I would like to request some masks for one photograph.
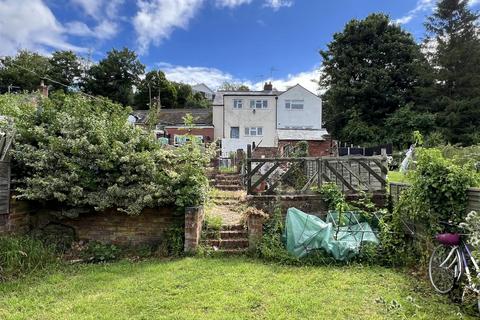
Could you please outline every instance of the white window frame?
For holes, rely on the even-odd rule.
[[[304,100],[296,99],[293,99],[289,100],[285,100],[285,108],[288,110],[298,111],[304,109]]]
[[[267,100],[261,99],[263,100],[250,100],[250,108],[253,109],[267,109],[268,107],[268,100]]]
[[[234,99],[233,102],[233,108],[236,109],[242,109],[243,107],[243,99]]]
[[[245,127],[244,132],[245,136],[250,137],[255,137],[259,136],[259,137],[263,136],[263,127]]]

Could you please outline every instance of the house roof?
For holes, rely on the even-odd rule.
[[[204,92],[212,94],[214,94],[214,91],[207,86],[207,85],[203,83],[200,83],[193,86],[192,85],[192,90],[197,91]]]
[[[138,124],[145,124],[148,118],[148,116],[149,110],[135,110],[131,113],[136,119],[135,123]]]
[[[213,105],[220,105],[220,106],[224,104],[223,99],[224,96],[277,96],[281,95],[284,91],[279,91],[275,90],[267,91],[263,90],[261,91],[217,91],[213,102]]]
[[[193,124],[201,126],[211,126],[213,122],[212,109],[210,108],[206,108],[204,109],[161,109],[159,117],[160,119],[158,124],[165,126],[180,126],[184,125],[183,117],[185,117],[187,113],[192,114],[194,119]]]
[[[302,141],[300,140],[313,141],[321,141],[325,140],[325,136],[329,134],[325,129],[315,130],[309,129],[311,130],[305,129],[278,129],[277,132],[278,140],[295,140]]]

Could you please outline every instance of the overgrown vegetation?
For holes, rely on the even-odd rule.
[[[27,275],[36,271],[40,271],[47,268],[51,268],[57,263],[57,259],[55,255],[55,249],[51,246],[46,245],[42,241],[26,236],[0,236],[0,282],[6,280]]]
[[[100,210],[111,208],[130,214],[139,214],[144,207],[173,205],[179,208],[203,204],[207,193],[208,181],[204,170],[213,150],[203,150],[193,142],[171,151],[164,149],[152,135],[127,123],[128,109],[105,100],[91,99],[78,95],[56,94],[49,99],[24,96],[0,95],[0,114],[13,118],[16,138],[12,154],[15,162],[13,167],[18,178],[17,197],[23,199],[56,202],[68,208],[87,206]],[[3,130],[9,130],[8,123],[2,122]]]
[[[425,265],[428,257],[432,250],[434,235],[445,230],[445,226],[441,222],[449,222],[457,225],[463,221],[466,214],[467,196],[466,189],[474,183],[474,173],[470,167],[457,165],[451,160],[445,159],[439,149],[431,149],[419,148],[416,152],[416,169],[410,173],[411,186],[403,192],[389,220],[385,221],[384,225],[390,232],[394,232],[390,236],[386,234],[382,239],[382,245],[388,248],[387,252],[390,260],[396,264],[414,264],[418,266]]]

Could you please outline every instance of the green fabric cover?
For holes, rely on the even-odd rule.
[[[285,237],[287,250],[296,257],[302,257],[308,254],[312,250],[319,249],[323,249],[337,260],[344,261],[353,257],[358,254],[362,243],[369,243],[378,244],[379,242],[368,223],[364,222],[358,223],[357,222],[347,225],[339,227],[337,232],[337,228],[332,223],[328,223],[313,215],[307,214],[295,208],[290,208],[287,212],[284,239]],[[345,213],[349,216],[354,213]]]

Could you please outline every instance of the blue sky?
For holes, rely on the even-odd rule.
[[[361,19],[373,12],[387,13],[420,41],[424,35],[423,20],[433,9],[436,0],[0,0],[0,55],[10,55],[20,48],[30,49],[46,54],[56,49],[72,49],[85,58],[90,55],[94,61],[100,60],[109,49],[126,46],[139,52],[141,61],[150,69],[160,67],[171,80],[193,83],[204,82],[214,88],[224,81],[243,82],[255,88],[269,78],[279,90],[299,82],[314,91],[317,86],[311,81],[317,78],[321,61],[318,51],[326,47],[335,32],[341,31],[346,22],[354,18]],[[480,0],[472,0],[471,5],[475,8],[480,4]]]

